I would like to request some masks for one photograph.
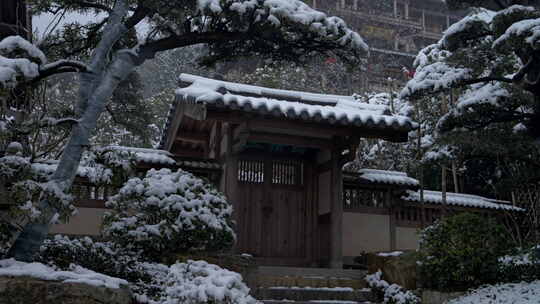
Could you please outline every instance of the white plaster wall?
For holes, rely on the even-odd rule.
[[[418,233],[418,229],[416,228],[396,227],[396,250],[414,250],[418,249],[418,242],[419,238]]]
[[[78,215],[72,216],[67,224],[60,224],[54,225],[51,229],[50,233],[54,234],[61,233],[59,234],[80,235],[99,235],[104,213],[108,210],[106,209],[78,208]]]
[[[389,251],[390,249],[390,230],[389,226],[390,220],[390,215],[380,215],[357,213],[349,213],[345,212],[343,219],[343,256],[357,256],[362,252]]]

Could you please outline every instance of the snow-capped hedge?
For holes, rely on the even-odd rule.
[[[382,273],[379,269],[379,271],[371,275],[367,275],[365,279],[370,287],[383,298],[383,304],[420,304],[420,299],[416,295],[411,292],[406,290],[402,287],[396,284],[391,284],[386,281],[382,279]]]
[[[151,169],[144,178],[132,178],[121,188],[118,194],[110,198],[106,205],[115,211],[105,215],[104,234],[119,243],[129,248],[141,250],[150,256],[163,256],[168,253],[175,253],[191,251],[211,251],[227,249],[231,247],[235,238],[232,226],[232,207],[226,201],[224,196],[208,183],[188,172],[181,170],[174,172],[168,169],[157,170]]]

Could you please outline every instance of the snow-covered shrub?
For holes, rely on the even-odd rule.
[[[229,249],[232,245],[235,238],[232,226],[232,207],[226,201],[224,196],[208,183],[188,172],[181,170],[174,172],[168,169],[152,170],[148,171],[144,178],[132,178],[121,188],[118,194],[110,198],[106,205],[114,211],[105,215],[104,224],[104,234],[118,243],[135,250],[140,250],[150,257],[156,259],[170,254],[194,251],[215,251]]]
[[[519,282],[523,281],[530,282],[540,279],[540,244],[524,250],[519,250],[517,254],[504,256],[499,258],[500,266],[500,275],[501,279],[500,282]]]
[[[96,164],[98,167],[101,166],[108,169],[112,172],[109,183],[113,185],[120,186],[127,181],[130,177],[134,176],[136,167],[136,159],[134,153],[125,150],[115,149],[108,147],[100,148],[95,149],[88,154],[87,162],[91,164]]]
[[[29,159],[19,155],[8,155],[0,158],[0,188],[2,195],[0,199],[0,204],[7,206],[7,210],[0,219],[0,255],[6,250],[14,234],[17,230],[16,226],[27,221],[39,219],[43,213],[39,203],[42,199],[46,199],[50,205],[54,207],[57,213],[53,220],[65,220],[75,213],[76,209],[72,202],[72,196],[60,189],[54,184],[36,173],[33,169]]]
[[[133,292],[143,298],[160,298],[165,286],[160,282],[164,280],[168,272],[168,266],[153,263],[141,260],[138,252],[129,251],[114,243],[110,242],[97,242],[88,237],[80,238],[72,238],[60,235],[56,235],[54,238],[46,240],[41,247],[40,254],[35,261],[53,266],[58,269],[64,270],[68,270],[74,265],[78,265],[96,272],[126,280]]]
[[[179,263],[171,266],[166,282],[167,287],[165,293],[163,304],[176,304],[180,303],[191,304],[206,303],[235,304],[254,304],[258,302],[248,294],[250,290],[244,283],[240,274],[230,271],[208,263],[204,261],[189,261],[186,263]]]
[[[78,239],[59,235],[46,241],[41,248],[41,252],[36,261],[50,266],[55,269],[68,271],[76,265],[109,276],[126,280],[134,294],[138,303],[159,304],[167,304],[190,303],[251,304],[256,302],[249,294],[249,289],[243,282],[240,274],[219,267],[203,261],[189,261],[170,266],[143,260],[139,252],[128,250],[122,246],[111,242],[99,242],[87,237]]]
[[[511,247],[506,230],[493,219],[469,213],[464,213],[444,218],[432,226],[421,231],[419,267],[420,278],[423,287],[432,289],[458,291],[465,290],[485,284],[496,283],[499,279],[499,264],[498,259],[510,252]]]
[[[383,304],[420,304],[420,299],[415,294],[410,291],[405,290],[404,288],[396,284],[391,284],[386,281],[382,279],[382,273],[379,269],[379,271],[373,274],[366,276],[366,280],[368,284],[371,288],[379,297],[383,299]]]

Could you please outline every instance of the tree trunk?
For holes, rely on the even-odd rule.
[[[91,133],[95,129],[98,119],[119,83],[127,77],[141,61],[137,61],[133,52],[127,50],[117,52],[112,63],[106,67],[108,61],[107,57],[113,45],[127,32],[127,28],[122,24],[122,18],[126,15],[127,9],[124,1],[117,1],[109,22],[105,29],[101,40],[92,56],[90,67],[93,75],[82,75],[80,82],[81,91],[76,111],[81,115],[78,124],[73,126],[71,136],[64,150],[56,171],[51,178],[50,185],[60,191],[66,191],[70,189],[75,178],[83,152],[89,146]],[[8,256],[20,261],[31,262],[48,234],[57,210],[44,198],[39,203],[39,207],[42,212],[41,218],[37,221],[28,223],[8,252]]]
[[[446,168],[443,164],[442,169],[442,192],[442,204],[443,212],[444,216],[446,216],[448,211],[447,204],[447,179]]]
[[[452,172],[453,176],[454,190],[455,193],[459,193],[459,183],[458,179],[457,168],[456,162],[454,159],[452,162]]]
[[[70,189],[76,176],[82,155],[85,149],[89,147],[91,133],[95,128],[100,115],[104,112],[106,105],[119,83],[125,79],[136,67],[135,61],[132,54],[127,51],[122,52],[118,52],[115,60],[99,83],[96,90],[89,100],[83,115],[77,124],[73,127],[71,136],[64,150],[58,167],[52,178],[51,183],[61,191],[65,191]],[[42,200],[39,205],[41,210],[45,211],[40,221],[30,223],[26,225],[9,252],[9,256],[21,261],[32,261],[34,256],[39,250],[40,246],[49,233],[51,222],[56,213],[56,211],[47,200]],[[91,86],[92,84],[81,81],[81,86]]]

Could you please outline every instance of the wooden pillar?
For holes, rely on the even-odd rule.
[[[317,0],[313,0],[312,7],[313,9],[317,9]]]
[[[390,250],[393,251],[397,250],[396,233],[397,235],[396,220],[396,207],[394,203],[394,198],[392,194],[392,190],[388,190],[385,194],[385,199],[390,216],[389,226],[390,234]]]
[[[358,10],[358,0],[354,0],[353,4],[353,8],[355,11]]]
[[[426,32],[426,25],[425,10],[422,10],[422,24],[423,32]]]
[[[331,226],[330,230],[331,236],[330,267],[337,269],[343,269],[343,255],[342,251],[343,247],[343,181],[342,166],[340,160],[341,154],[339,150],[335,149],[332,152],[332,158],[331,162],[332,166],[331,177],[332,175],[331,184],[331,191],[332,195],[331,206]]]
[[[394,18],[397,18],[398,14],[398,11],[397,0],[394,0],[393,3],[393,10]]]
[[[233,213],[233,219],[238,223],[240,219],[238,218],[240,209],[238,205],[237,195],[238,183],[238,159],[237,155],[233,151],[234,138],[233,134],[234,130],[232,125],[228,123],[226,132],[227,140],[227,151],[225,157],[225,172],[224,176],[225,190],[225,194],[230,204],[232,204],[234,212]]]
[[[405,17],[406,20],[410,19],[409,18],[410,12],[409,7],[410,9],[410,4],[408,1],[404,3]]]

